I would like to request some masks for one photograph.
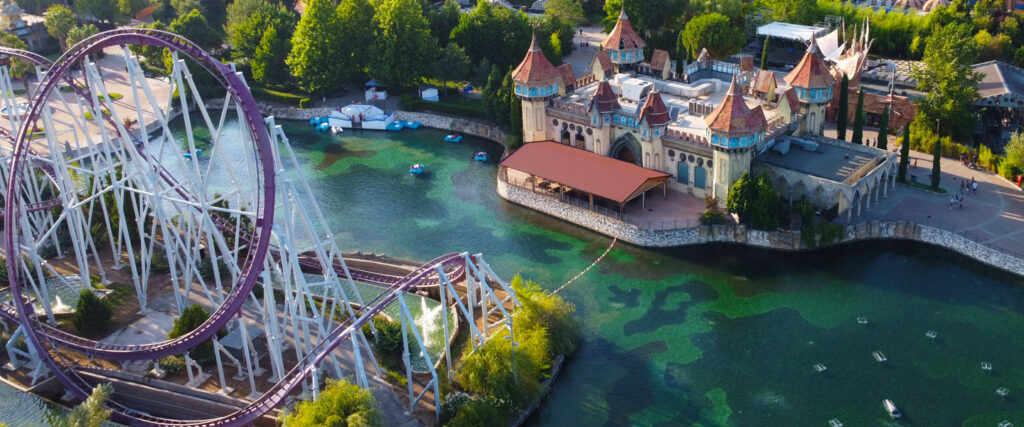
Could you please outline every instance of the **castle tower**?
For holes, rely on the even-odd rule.
[[[598,83],[598,87],[591,101],[587,111],[590,116],[591,124],[596,130],[594,142],[594,153],[607,156],[611,147],[611,129],[612,117],[614,113],[621,109],[618,99],[607,79],[603,79]]]
[[[619,18],[615,26],[609,34],[602,42],[603,49],[607,50],[616,72],[621,72],[634,69],[635,66],[643,61],[643,49],[646,45],[644,41],[633,29],[623,8]]]
[[[546,59],[540,48],[534,35],[529,49],[523,60],[512,72],[512,78],[515,84],[515,95],[522,100],[523,142],[530,142],[543,141],[551,139],[547,136],[545,123],[546,115],[545,107],[548,99],[559,94],[560,72]]]
[[[813,37],[807,51],[795,68],[784,78],[787,83],[795,89],[797,97],[801,105],[800,113],[805,116],[800,126],[794,134],[799,136],[804,135],[820,135],[824,124],[826,106],[833,97],[833,88],[836,82],[834,78],[829,72],[819,48]]]
[[[730,188],[744,172],[749,170],[757,145],[762,141],[767,125],[764,115],[760,107],[750,110],[743,98],[741,90],[734,75],[726,97],[720,105],[704,119],[707,126],[707,137],[711,144],[713,151],[714,170],[712,181],[712,195],[718,198],[720,203],[724,203]]]

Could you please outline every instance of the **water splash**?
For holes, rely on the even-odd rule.
[[[72,307],[63,303],[61,299],[60,295],[55,295],[55,303],[52,308],[54,312],[59,313],[63,313],[72,311]]]
[[[443,307],[440,303],[432,308],[428,308],[426,298],[420,298],[421,305],[420,316],[416,321],[422,332],[423,348],[430,348],[432,343],[431,340],[433,335],[440,327],[439,323]]]

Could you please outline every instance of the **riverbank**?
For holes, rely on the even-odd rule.
[[[615,237],[632,244],[645,247],[671,247],[697,245],[716,242],[734,243],[779,250],[798,251],[866,240],[889,239],[917,241],[942,247],[1008,272],[1024,276],[1024,260],[997,250],[946,230],[910,221],[885,221],[873,220],[845,226],[839,237],[828,242],[818,236],[805,238],[800,231],[770,231],[755,230],[743,225],[703,225],[685,228],[664,230],[646,229],[585,209],[577,207],[505,182],[500,177],[496,179],[498,195],[506,200],[538,211],[611,237]]]

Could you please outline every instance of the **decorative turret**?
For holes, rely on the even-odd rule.
[[[739,178],[743,172],[749,170],[757,144],[764,136],[767,124],[761,107],[750,110],[743,98],[742,92],[734,74],[727,95],[720,105],[704,119],[707,126],[707,136],[713,148],[713,159],[717,169],[712,178],[712,194],[723,204],[730,188]]]
[[[606,38],[602,41],[602,47],[607,50],[611,60],[615,67],[617,72],[625,69],[629,69],[643,61],[643,49],[646,44],[642,38],[634,31],[623,8],[615,26]]]
[[[817,104],[826,104],[832,97],[832,88],[835,84],[835,80],[824,61],[823,57],[814,38],[813,37],[807,51],[796,67],[785,76],[784,80],[797,90],[797,97],[802,102]]]
[[[540,48],[534,35],[529,49],[523,60],[512,72],[512,78],[515,84],[514,90],[517,97],[521,99],[523,126],[523,142],[543,141],[548,139],[545,124],[545,113],[546,103],[548,99],[559,94],[559,86],[562,80],[561,74],[546,58]]]
[[[750,110],[743,98],[741,89],[737,82],[734,74],[727,95],[720,105],[709,115],[705,119],[708,129],[708,138],[713,148],[724,149],[745,149],[760,141],[765,131],[766,123],[763,113],[759,114]]]
[[[528,52],[522,61],[512,73],[512,78],[515,83],[515,94],[524,100],[550,97],[558,94],[559,89],[558,85],[561,79],[561,74],[546,58],[540,48],[534,34]]]
[[[617,97],[608,81],[606,79],[599,82],[597,90],[592,98],[589,107],[589,111],[598,113],[599,114],[610,114],[622,108],[618,102]]]
[[[646,99],[640,110],[638,120],[642,125],[647,124],[642,129],[642,138],[646,141],[655,138],[660,138],[664,133],[666,127],[671,121],[671,117],[668,109],[659,93],[652,91]]]
[[[806,115],[805,119],[796,133],[797,135],[810,134],[820,134],[824,119],[825,106],[833,97],[833,89],[836,81],[829,71],[815,39],[813,37],[806,53],[794,69],[784,78],[787,83],[795,89],[797,97],[801,105],[801,113]]]

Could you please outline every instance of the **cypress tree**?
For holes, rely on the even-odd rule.
[[[942,138],[937,137],[934,147],[933,154],[933,162],[931,184],[932,189],[936,191],[939,189],[941,174],[941,168]]]
[[[889,112],[888,105],[886,105],[883,110],[882,116],[881,116],[879,124],[879,131],[878,135],[877,146],[879,149],[886,150],[887,148],[888,126],[889,116]]]
[[[863,144],[863,132],[864,118],[863,103],[864,91],[859,89],[858,99],[855,112],[855,116],[853,132],[851,142],[858,144]]]
[[[900,149],[900,159],[898,171],[898,178],[900,182],[906,181],[907,170],[909,165],[910,137],[910,128],[909,123],[905,126],[904,131],[903,138]]]
[[[767,36],[765,39],[762,51],[761,62],[760,67],[762,70],[766,69],[766,59],[770,36]]]
[[[848,97],[849,81],[848,76],[844,73],[842,78],[838,102],[837,125],[837,138],[841,140],[846,140],[848,109]]]

